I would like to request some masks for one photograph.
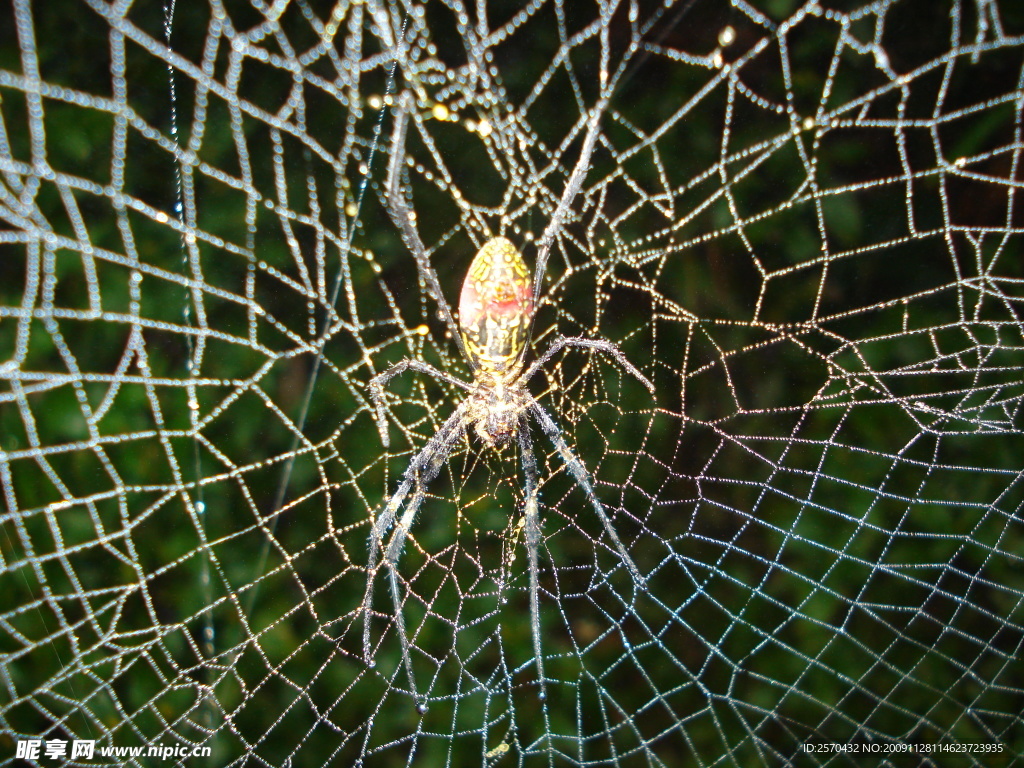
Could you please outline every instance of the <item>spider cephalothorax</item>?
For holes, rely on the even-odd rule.
[[[509,379],[502,375],[493,378],[477,379],[468,400],[467,421],[474,425],[476,433],[485,444],[492,447],[503,447],[514,437],[523,414],[533,402],[533,398],[516,376]]]
[[[556,422],[530,393],[527,384],[549,359],[568,347],[586,348],[609,355],[653,393],[653,384],[628,361],[616,345],[608,340],[576,337],[559,338],[524,370],[524,358],[547,255],[585,174],[594,145],[603,101],[588,120],[582,153],[549,224],[538,243],[537,275],[533,277],[517,248],[505,237],[492,237],[480,249],[470,265],[461,290],[458,324],[451,314],[398,182],[412,97],[399,97],[389,163],[386,202],[390,213],[414,257],[421,278],[435,298],[441,314],[474,376],[470,384],[415,358],[403,359],[369,381],[369,387],[382,442],[389,446],[384,387],[394,377],[411,368],[468,392],[424,446],[413,456],[399,484],[374,521],[370,535],[371,544],[362,609],[364,614],[363,649],[368,664],[373,664],[370,623],[373,583],[379,566],[385,566],[391,587],[395,626],[401,641],[403,662],[414,694],[418,696],[402,608],[403,597],[396,565],[427,488],[470,428],[490,447],[502,447],[516,437],[524,473],[523,528],[529,559],[531,629],[541,697],[546,693],[540,630],[538,549],[541,543],[537,465],[529,426],[531,419],[546,435],[601,522],[610,545],[638,586],[644,582],[597,496],[587,469],[569,446]],[[384,537],[393,526],[393,531],[385,547]]]

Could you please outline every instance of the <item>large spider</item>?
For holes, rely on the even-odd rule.
[[[528,547],[531,627],[541,698],[546,698],[538,600],[538,546],[540,538],[537,466],[527,419],[532,417],[551,441],[600,520],[619,557],[638,585],[644,581],[618,536],[595,490],[587,469],[569,447],[558,425],[530,393],[526,385],[548,360],[567,347],[589,348],[609,355],[653,393],[654,386],[611,341],[574,337],[559,338],[524,371],[524,358],[548,252],[585,175],[594,146],[602,101],[590,118],[579,161],[572,172],[558,206],[538,245],[537,274],[531,282],[529,269],[515,246],[503,236],[488,240],[472,260],[461,290],[458,325],[453,320],[400,188],[399,170],[411,104],[407,93],[399,99],[391,145],[386,195],[389,212],[414,256],[422,279],[430,288],[474,377],[469,384],[417,359],[403,359],[370,381],[369,387],[383,444],[390,445],[384,410],[384,386],[409,368],[465,390],[468,394],[410,462],[399,484],[372,525],[367,581],[362,606],[364,619],[363,656],[372,667],[370,620],[374,579],[381,564],[387,568],[394,607],[394,618],[402,646],[403,661],[414,695],[418,696],[403,616],[397,562],[427,488],[470,427],[487,447],[502,447],[517,438],[525,478],[524,537]],[[395,525],[386,547],[382,547],[384,535]],[[411,491],[412,495],[396,523],[396,516]],[[383,562],[376,560],[384,548]]]

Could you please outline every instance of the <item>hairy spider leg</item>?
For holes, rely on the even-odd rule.
[[[538,484],[536,460],[527,420],[523,418],[517,433],[525,481],[525,493],[524,506],[525,528],[524,536],[528,550],[530,591],[529,595],[531,628],[534,652],[540,689],[539,697],[546,700],[546,680],[544,669],[540,628],[539,595],[539,562],[538,551],[540,539]]]
[[[413,695],[419,698],[412,662],[410,644],[404,619],[402,586],[399,581],[397,565],[413,522],[424,498],[427,485],[436,477],[447,458],[453,445],[461,439],[465,430],[460,426],[450,435],[449,442],[441,448],[441,452],[430,458],[428,468],[421,477],[417,478],[414,495],[406,505],[406,509],[393,531],[385,552],[384,564],[386,563],[393,606],[393,614],[402,649],[403,662]],[[424,712],[425,706],[420,702],[419,707]]]
[[[385,448],[390,447],[390,442],[384,410],[384,387],[394,378],[410,368],[471,392],[472,386],[422,361],[407,358],[395,363],[387,370],[375,376],[369,383],[370,394],[373,401],[378,430]]]
[[[555,447],[569,471],[583,490],[624,564],[630,572],[636,584],[641,586],[646,582],[621,542],[609,518],[595,492],[587,469],[571,450],[563,438],[558,426],[538,403],[533,402],[529,407],[532,414]]]
[[[628,372],[636,378],[654,395],[655,387],[626,357],[615,343],[604,340],[598,340],[581,337],[563,337],[554,341],[545,353],[538,358],[527,370],[523,375],[522,381],[528,381],[551,357],[564,348],[571,347],[590,348],[610,355]]]
[[[418,691],[413,670],[402,606],[401,591],[396,572],[395,562],[399,556],[410,526],[424,497],[424,482],[418,479],[415,483],[415,492],[407,504],[404,512],[389,540],[382,563],[386,565],[393,607],[392,614],[401,643],[403,664],[414,696],[418,697]],[[364,601],[369,608],[372,600],[372,591],[377,569],[375,565],[373,572],[368,575],[366,592],[364,596]],[[364,626],[364,655],[369,663],[373,664],[368,655],[369,625],[369,611],[367,610]],[[400,530],[402,537],[395,539]]]
[[[389,214],[401,233],[403,240],[412,253],[420,276],[431,291],[450,333],[465,358],[470,360],[460,335],[458,327],[445,300],[435,272],[430,266],[425,247],[414,224],[399,181],[399,169],[405,154],[405,145],[409,114],[412,108],[410,93],[405,92],[399,97],[395,115],[395,122],[392,136],[388,168],[386,197]]]
[[[411,489],[415,490],[388,543],[383,561],[391,575],[392,596],[396,609],[396,624],[402,644],[403,658],[413,691],[416,691],[407,639],[400,608],[401,604],[395,568],[406,538],[425,493],[426,487],[436,476],[465,431],[465,415],[470,401],[463,401],[411,461],[397,489],[391,496],[371,529],[370,555],[367,567],[367,580],[362,607],[364,618],[363,645],[364,660],[373,665],[370,637],[370,620],[373,587],[378,567],[377,556],[381,549],[384,535],[394,523],[397,512]]]
[[[562,197],[538,244],[538,254],[536,259],[533,292],[534,304],[538,303],[550,249],[561,227],[568,210],[575,198],[589,169],[590,160],[595,146],[600,118],[607,104],[607,97],[603,97],[595,106],[588,121],[588,127],[579,158],[568,180]]]

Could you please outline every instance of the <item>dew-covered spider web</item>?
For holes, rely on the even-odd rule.
[[[16,762],[17,742],[95,740],[96,755],[64,764],[151,765],[156,758],[100,755],[99,748],[159,745],[210,751],[165,762],[194,765],[654,766],[859,765],[910,748],[960,748],[958,764],[1008,765],[1024,758],[1024,529],[1022,171],[1024,8],[1013,0],[532,2],[131,2],[14,0],[0,11],[0,617],[0,760]],[[527,360],[564,335],[611,340],[656,387],[654,397],[607,354],[571,348],[547,363],[528,385],[588,471],[613,527],[644,579],[638,585],[558,451],[532,423],[541,499],[538,580],[541,659],[534,649],[523,517],[525,479],[516,445],[490,450],[471,432],[437,468],[395,570],[415,689],[403,664],[401,629],[382,570],[363,612],[371,525],[414,458],[466,396],[455,386],[409,370],[387,386],[387,450],[375,425],[367,382],[401,359],[417,358],[467,382],[472,375],[387,208],[387,166],[399,152],[401,188],[447,304],[454,306],[472,254],[493,235],[510,238],[529,264],[581,157],[586,175],[553,240]],[[391,141],[400,98],[413,105],[404,142]],[[918,754],[899,764],[948,764],[952,753]],[[808,752],[805,745],[858,745],[856,752]],[[596,145],[587,159],[584,136],[597,115]]]

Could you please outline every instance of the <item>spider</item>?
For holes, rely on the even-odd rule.
[[[528,422],[532,418],[553,445],[604,527],[606,534],[637,585],[643,585],[643,578],[623,545],[593,487],[591,475],[566,442],[558,425],[528,390],[527,383],[554,355],[571,346],[606,353],[654,394],[654,386],[611,341],[578,337],[560,337],[524,371],[524,359],[547,256],[561,223],[582,182],[594,146],[602,102],[594,110],[579,158],[556,210],[538,245],[537,272],[533,280],[522,256],[510,240],[499,236],[488,240],[473,258],[461,289],[457,325],[452,318],[400,187],[399,170],[411,104],[407,93],[398,101],[391,145],[386,194],[388,211],[413,255],[422,278],[431,291],[474,377],[469,384],[418,359],[401,360],[369,381],[369,389],[382,442],[390,446],[384,408],[384,387],[395,377],[410,369],[460,388],[468,394],[410,462],[395,490],[372,525],[366,586],[361,609],[364,618],[363,651],[367,664],[373,666],[370,625],[374,579],[381,564],[387,569],[394,609],[394,621],[401,641],[403,662],[414,696],[418,696],[402,610],[402,596],[397,571],[400,555],[428,486],[470,428],[486,447],[499,448],[517,440],[524,474],[524,538],[528,549],[531,629],[541,697],[546,699],[538,599],[538,549],[540,534],[537,466]],[[385,547],[383,537],[395,526]]]

